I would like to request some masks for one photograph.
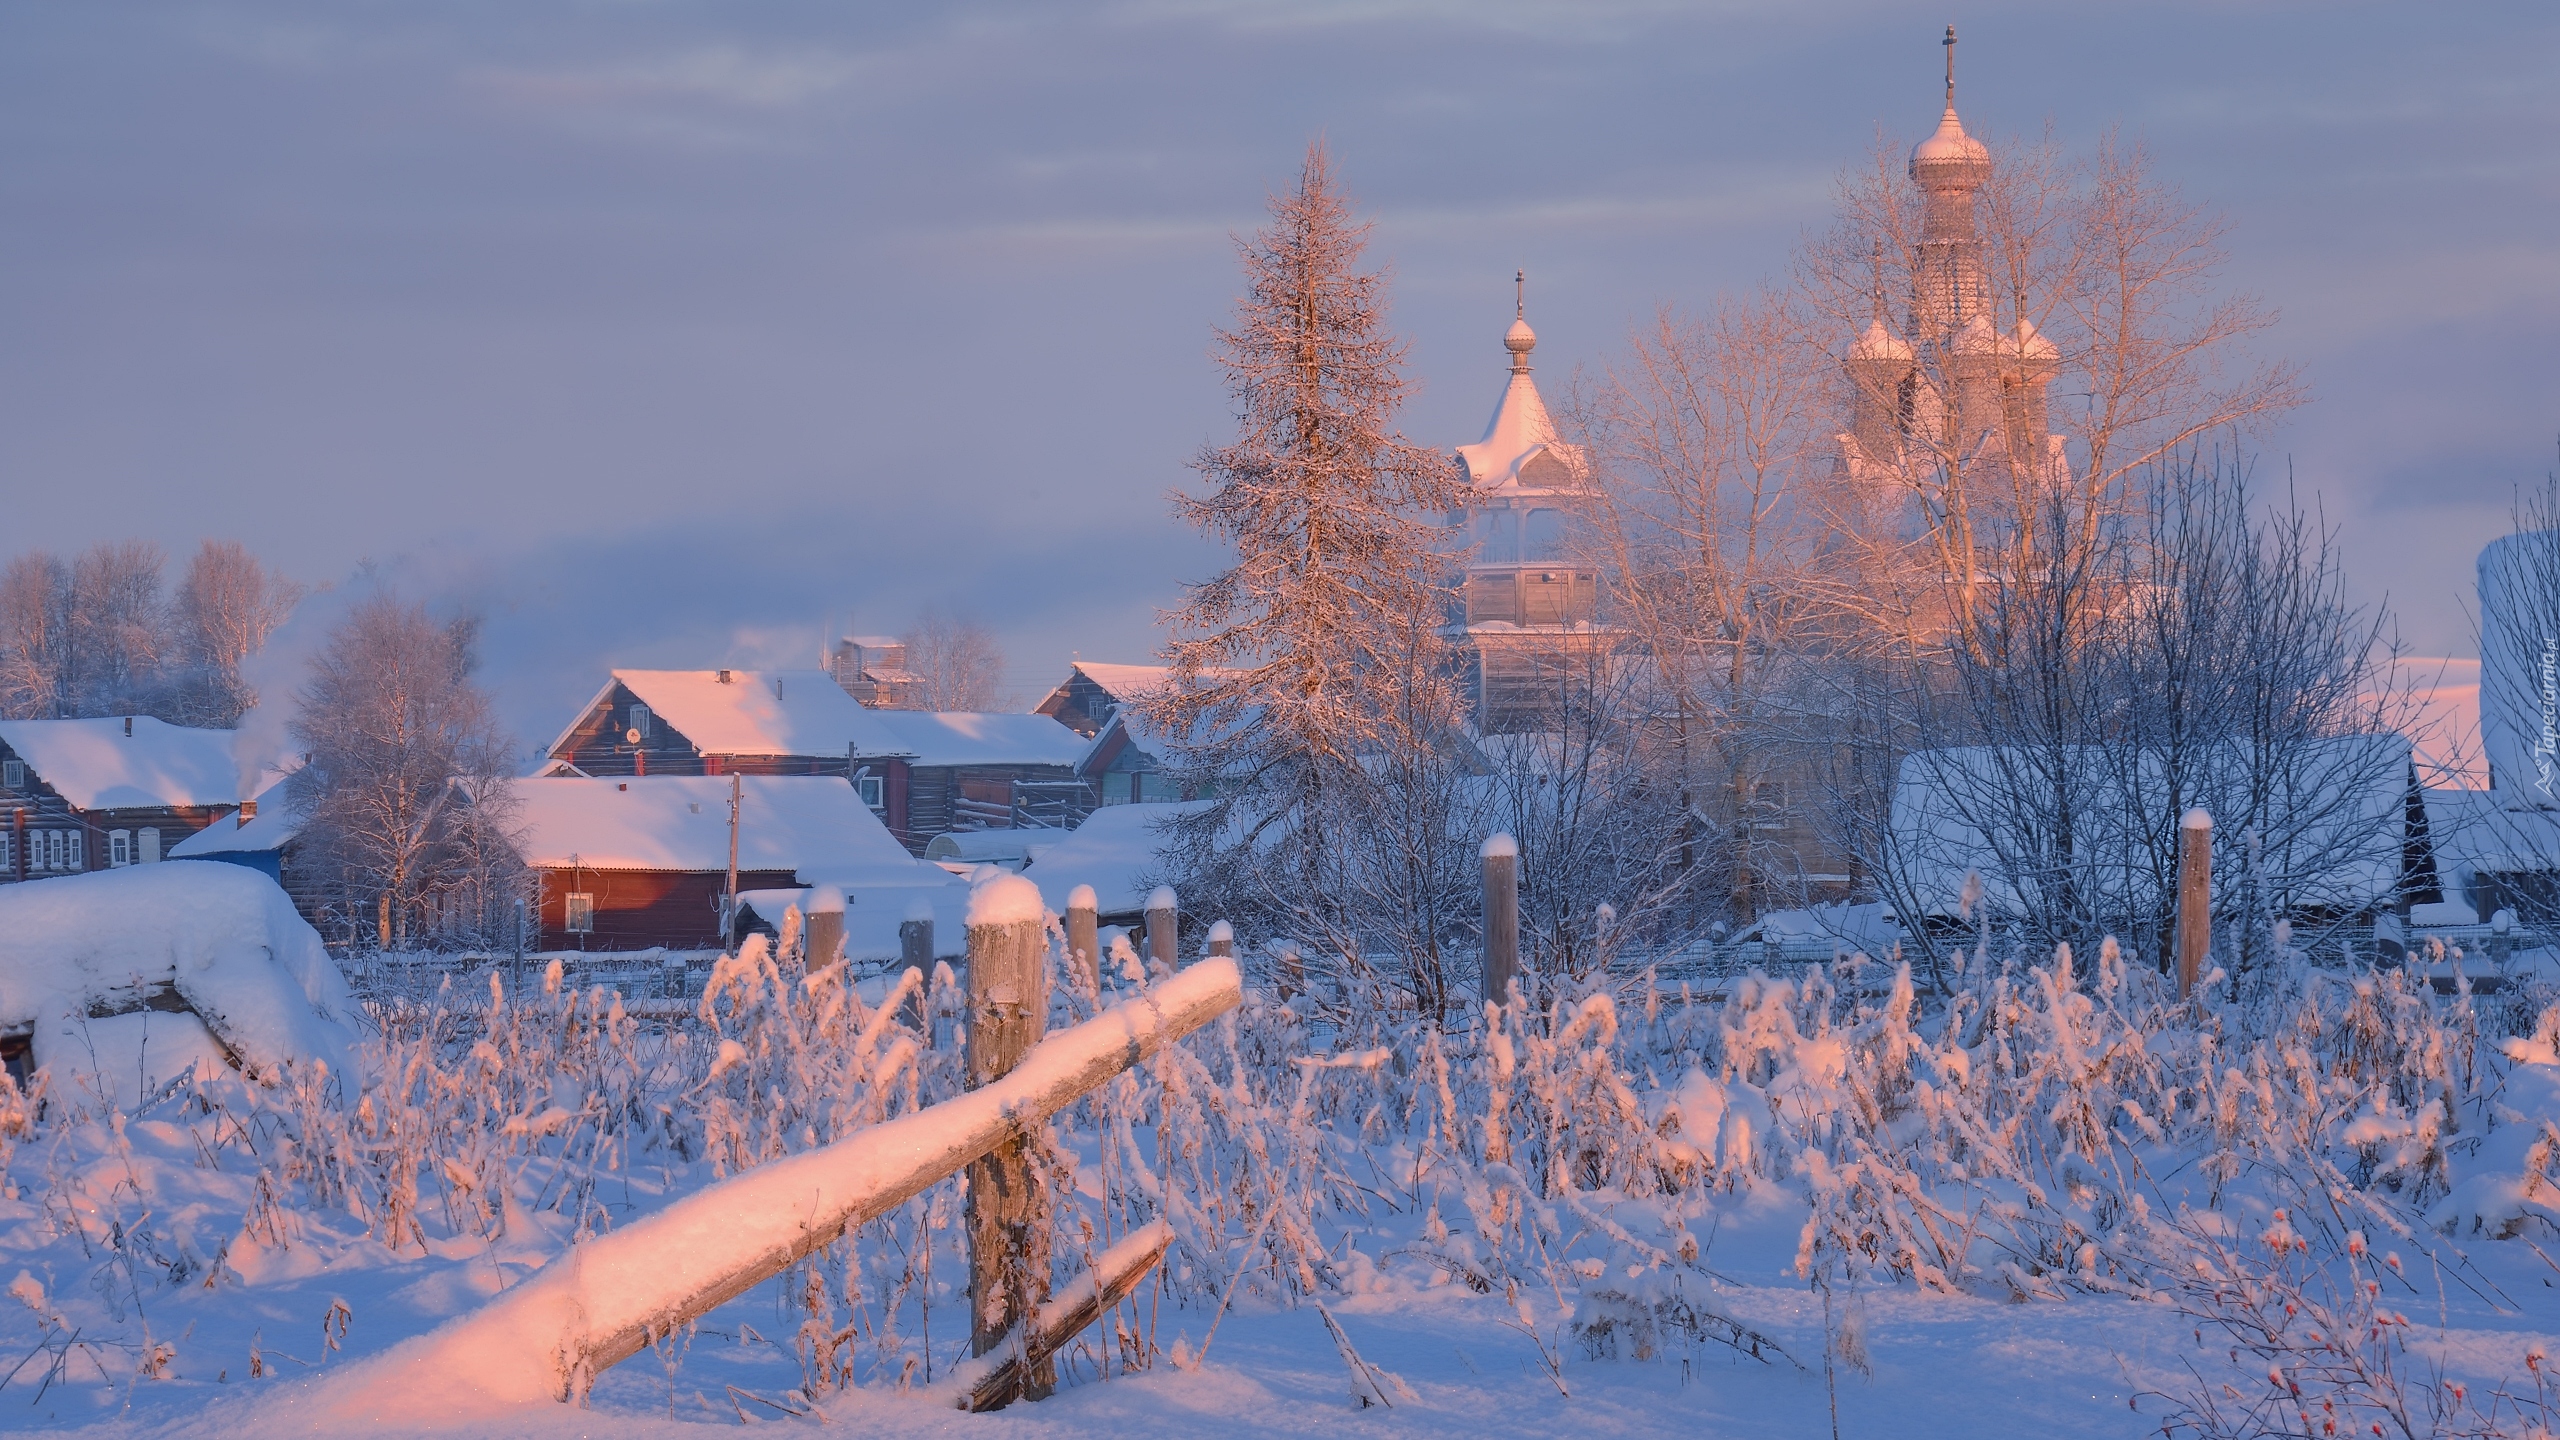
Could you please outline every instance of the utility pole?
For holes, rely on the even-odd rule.
[[[731,791],[729,799],[729,831],[725,899],[722,915],[721,949],[726,952],[734,941],[734,928],[738,905],[738,857],[741,802],[740,778],[734,771],[731,775]]]

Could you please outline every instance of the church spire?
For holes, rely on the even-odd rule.
[[[1955,49],[1957,42],[1955,26],[1948,24],[1942,44],[1945,52],[1945,108],[1950,114],[1954,111],[1955,79]]]

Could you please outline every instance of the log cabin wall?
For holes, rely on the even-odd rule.
[[[984,804],[999,793],[1009,797],[1012,781],[1072,781],[1077,778],[1072,767],[1053,765],[909,766],[892,761],[889,822],[890,831],[911,853],[920,857],[934,837],[963,827],[958,803],[973,790]],[[896,783],[903,770],[904,784]]]
[[[654,948],[719,949],[719,902],[726,892],[726,872],[672,872],[559,867],[540,870],[538,948],[546,950],[625,951]],[[739,890],[794,888],[800,883],[794,872],[786,870],[740,870]],[[568,899],[574,893],[592,897],[593,929],[583,933],[568,930]]]
[[[222,806],[135,806],[84,810],[74,806],[19,755],[0,741],[0,883],[107,869],[165,858],[172,847],[229,812]],[[120,834],[124,843],[123,858],[118,858],[116,842]]]

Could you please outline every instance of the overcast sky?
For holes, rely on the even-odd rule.
[[[2291,474],[2340,529],[2366,600],[2389,598],[2417,650],[2468,652],[2471,557],[2502,526],[2512,488],[2552,469],[2560,402],[2560,13],[2545,5],[1717,5],[1386,3],[947,6],[495,0],[431,5],[19,3],[0,22],[0,551],[141,535],[182,556],[201,536],[235,536],[304,581],[337,580],[370,558],[423,598],[475,603],[491,616],[490,677],[511,720],[538,745],[613,665],[812,664],[824,627],[896,631],[926,602],[974,611],[1001,633],[1026,700],[1085,658],[1145,659],[1159,609],[1217,559],[1169,523],[1163,497],[1231,420],[1205,351],[1237,288],[1231,245],[1322,132],[1375,231],[1420,389],[1404,426],[1434,445],[1477,439],[1500,384],[1513,269],[1526,267],[1542,382],[1605,363],[1634,317],[1771,275],[1878,132],[1907,145],[1935,123],[1942,24],[1961,27],[1960,109],[1994,143],[2049,124],[2074,147],[2118,124],[2152,148],[2158,171],[2232,219],[2230,281],[2283,313],[2264,349],[2301,364],[2317,398],[2264,444],[2261,475]]]

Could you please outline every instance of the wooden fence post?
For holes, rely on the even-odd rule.
[[[846,900],[841,890],[831,885],[821,885],[812,890],[806,921],[804,948],[805,967],[813,972],[841,960],[843,942]]]
[[[2212,818],[2200,807],[2188,810],[2181,821],[2179,882],[2176,939],[2179,998],[2188,998],[2199,981],[2210,949],[2211,865]]]
[[[1213,923],[1208,932],[1205,953],[1211,957],[1232,957],[1235,953],[1234,933],[1231,924],[1223,919]]]
[[[1179,968],[1178,937],[1178,900],[1171,886],[1159,886],[1148,896],[1144,911],[1146,940],[1150,960],[1169,970]]]
[[[1098,933],[1098,899],[1091,885],[1078,885],[1070,892],[1065,927],[1069,961],[1083,977],[1087,985],[1099,992],[1100,956]]]
[[[965,1070],[968,1089],[980,1088],[1005,1077],[1046,1033],[1046,914],[1036,885],[1016,875],[997,874],[974,887],[967,916],[969,1012]],[[999,1145],[969,1167],[965,1224],[970,1250],[973,1355],[988,1355],[1039,1312],[1049,1296],[1051,1219],[1048,1197],[1030,1143],[1015,1138]],[[1034,1363],[1021,1393],[1036,1400],[1055,1388],[1054,1366],[1044,1357]]]
[[[914,1027],[925,1034],[929,1045],[938,1043],[930,1007],[930,997],[934,956],[934,919],[930,902],[920,896],[911,901],[899,928],[902,968],[919,971],[920,978],[911,1018]]]
[[[1518,845],[1509,833],[1496,833],[1482,845],[1484,942],[1481,995],[1484,1002],[1506,1004],[1512,983],[1519,973],[1518,930]]]

